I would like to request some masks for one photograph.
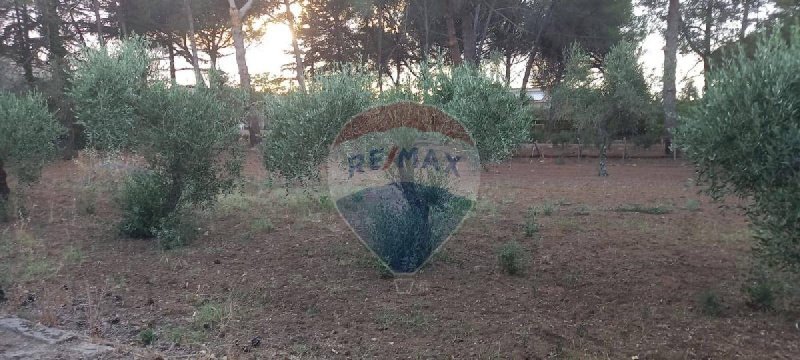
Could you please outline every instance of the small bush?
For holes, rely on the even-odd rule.
[[[519,275],[522,273],[524,265],[524,250],[520,244],[514,240],[501,246],[499,250],[498,257],[499,264],[502,272],[511,275]]]
[[[721,300],[719,296],[716,292],[709,290],[705,291],[699,295],[698,300],[701,311],[704,315],[711,316],[718,316],[722,314],[723,306]]]
[[[184,214],[179,211],[170,213],[166,217],[161,219],[158,227],[151,230],[158,241],[160,248],[167,250],[185,246],[197,237],[199,233],[197,224],[193,217]]]
[[[537,215],[550,216],[554,214],[558,209],[558,205],[550,202],[546,202],[539,205],[533,207],[529,209],[529,212],[532,211]]]
[[[161,175],[153,172],[139,171],[133,173],[123,185],[119,201],[122,211],[122,220],[118,226],[121,233],[133,238],[149,238],[155,236],[154,229],[160,228],[163,220],[170,214],[166,206],[166,200],[168,189],[165,181]]]
[[[701,204],[702,203],[698,200],[694,199],[688,199],[686,202],[685,209],[689,211],[696,211],[700,210]]]
[[[261,219],[257,219],[252,222],[251,227],[252,231],[257,232],[272,232],[275,228],[275,227],[272,222],[268,219],[264,218],[259,218]]]
[[[199,307],[194,315],[193,324],[198,330],[210,330],[218,328],[224,316],[223,306],[212,303],[206,303]]]
[[[539,232],[540,226],[537,221],[537,211],[533,208],[529,208],[526,214],[525,219],[524,232],[526,237],[532,237]]]
[[[81,215],[93,215],[96,213],[97,191],[93,188],[88,188],[81,191],[78,195],[75,200],[75,204],[77,213]]]
[[[30,183],[37,180],[45,163],[55,155],[56,149],[55,144],[57,139],[64,131],[49,111],[44,99],[36,94],[18,96],[0,91],[0,200],[7,200],[10,190],[7,183],[6,171],[11,172],[22,183]]]
[[[148,346],[154,343],[156,339],[156,335],[153,329],[149,328],[142,330],[139,334],[139,339],[141,343],[145,346]]]
[[[776,309],[776,301],[778,296],[776,287],[772,282],[764,278],[759,278],[751,281],[749,284],[745,286],[744,290],[747,301],[747,305],[754,309],[761,311],[770,311]]]

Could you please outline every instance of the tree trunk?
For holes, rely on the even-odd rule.
[[[664,123],[665,129],[664,136],[665,154],[669,155],[672,151],[672,131],[677,127],[677,87],[676,82],[677,60],[677,53],[679,42],[680,20],[680,7],[679,0],[669,0],[669,5],[667,19],[667,28],[665,36],[666,42],[664,50],[665,57],[664,62],[663,89],[663,107],[665,115],[665,119]]]
[[[244,38],[243,21],[252,5],[254,0],[249,0],[240,10],[236,5],[235,0],[229,0],[229,9],[231,21],[232,36],[235,50],[237,64],[241,87],[250,93],[252,91],[251,80],[246,60],[246,50]]]
[[[607,169],[607,145],[605,140],[604,139],[602,146],[601,144],[599,163],[599,171],[598,176],[602,177],[606,177],[609,176]]]
[[[705,12],[705,24],[703,46],[703,52],[702,56],[704,72],[704,88],[707,89],[708,85],[708,81],[711,69],[710,59],[711,49],[711,44],[714,18],[713,9],[714,1],[709,0],[706,5]]]
[[[0,161],[0,201],[8,201],[10,193],[10,189],[7,182],[7,174],[4,169],[4,164],[1,158]]]
[[[455,25],[454,17],[456,13],[454,2],[455,0],[445,0],[446,5],[445,18],[447,30],[448,42],[447,42],[451,59],[454,66],[459,66],[462,62],[461,53],[459,48]]]
[[[428,52],[430,49],[430,26],[429,19],[428,4],[428,0],[422,0],[424,8],[424,29],[425,35],[423,54],[423,58],[426,62],[428,57]]]
[[[169,62],[169,70],[170,78],[172,85],[176,84],[177,77],[176,76],[176,71],[177,73],[175,61],[176,56],[175,51],[174,44],[170,41],[167,47],[168,48]]]
[[[547,10],[543,15],[542,23],[537,31],[536,37],[533,45],[530,52],[529,58],[526,64],[525,73],[523,77],[523,82],[521,88],[521,96],[525,96],[533,65],[537,51],[537,46],[539,46],[540,41],[546,27],[548,26],[551,19],[551,15],[555,6],[556,2],[555,0],[551,0]]]
[[[60,30],[62,21],[59,12],[59,0],[39,0],[39,9],[42,15],[42,32],[46,40],[49,53],[48,57],[51,73],[51,81],[52,85],[48,100],[48,104],[52,112],[56,114],[56,117],[67,130],[67,137],[62,150],[62,155],[65,160],[72,159],[75,154],[75,146],[76,132],[70,110],[65,97],[66,81],[66,59],[67,51],[64,45]]]
[[[15,0],[14,5],[15,15],[17,19],[17,25],[18,60],[24,71],[24,76],[29,85],[31,85],[35,82],[35,78],[33,74],[33,56],[31,50],[28,32],[29,18],[27,6],[24,3],[20,4],[19,0]]]
[[[379,94],[382,94],[383,90],[383,66],[384,62],[383,53],[383,37],[384,33],[383,8],[383,0],[379,0],[378,9],[378,20],[377,43],[377,75]]]
[[[746,31],[749,25],[749,19],[751,7],[751,0],[742,0],[743,12],[740,31],[739,32],[739,41],[743,41],[746,35]]]
[[[476,39],[474,18],[477,16],[475,8],[468,8],[466,9],[462,9],[462,31],[464,60],[469,64],[474,66],[478,64]],[[471,7],[468,3],[466,6]]]
[[[105,42],[104,35],[102,19],[100,9],[100,5],[99,0],[93,0],[92,4],[95,17],[97,35],[100,46],[103,47],[105,46]]]
[[[117,19],[119,26],[120,30],[120,34],[122,38],[127,38],[128,36],[127,24],[126,19],[127,13],[125,10],[126,7],[125,2],[127,0],[119,0],[117,3],[118,10],[117,13]]]
[[[297,29],[293,13],[291,12],[289,0],[284,0],[284,4],[286,8],[287,21],[292,33],[292,44],[295,61],[296,71],[296,77],[300,91],[304,93],[306,92],[304,69],[304,63],[301,50],[297,38]]]
[[[524,99],[527,94],[527,86],[529,82],[536,55],[536,51],[532,50],[527,60],[525,68],[522,82],[520,92],[520,96]]]
[[[191,51],[192,60],[192,64],[195,76],[196,82],[196,87],[205,87],[205,83],[200,69],[195,34],[194,21],[190,0],[184,0],[184,7],[187,18],[188,24],[188,34]]]
[[[513,57],[510,51],[507,51],[505,57],[505,84],[507,87],[510,86],[511,78],[511,73],[512,67]]]

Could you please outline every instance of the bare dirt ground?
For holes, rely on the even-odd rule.
[[[412,294],[397,294],[394,280],[383,278],[375,262],[328,202],[323,191],[287,189],[268,181],[256,153],[250,153],[243,193],[224,197],[216,208],[199,212],[203,235],[188,247],[162,252],[152,240],[120,239],[113,227],[118,218],[111,191],[119,182],[113,166],[99,166],[85,157],[77,161],[58,163],[47,168],[41,182],[25,192],[31,221],[0,224],[0,280],[7,299],[0,304],[0,314],[14,315],[141,350],[135,357],[218,358],[472,358],[723,359],[738,358],[791,359],[800,354],[800,311],[758,312],[745,305],[741,292],[749,266],[750,236],[744,216],[734,207],[724,210],[697,193],[692,168],[677,160],[611,160],[610,178],[596,177],[596,160],[567,159],[563,166],[550,160],[520,159],[490,169],[482,178],[481,199],[472,215],[415,280]],[[497,247],[514,239],[524,247],[527,263],[522,276],[503,275],[497,260]],[[723,307],[719,316],[703,315],[697,296],[709,290],[721,295]],[[528,207],[551,208],[552,215],[539,215],[539,236],[525,237],[523,229]],[[659,209],[659,214],[614,211],[634,204]]]

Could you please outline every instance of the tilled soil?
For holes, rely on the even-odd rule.
[[[799,312],[759,312],[746,306],[741,292],[749,267],[751,243],[746,221],[734,201],[722,208],[697,192],[692,168],[679,161],[664,159],[611,161],[609,178],[596,177],[596,160],[567,159],[563,166],[551,160],[520,159],[494,167],[482,175],[481,195],[476,210],[431,262],[415,276],[410,294],[396,291],[406,281],[387,278],[333,208],[323,192],[284,187],[266,177],[256,153],[250,153],[246,170],[247,180],[243,193],[223,198],[216,209],[198,212],[202,236],[184,249],[161,251],[153,240],[122,239],[113,228],[119,216],[112,199],[120,174],[98,169],[90,159],[58,163],[47,168],[40,183],[25,191],[30,221],[0,225],[0,282],[7,298],[0,311],[129,346],[144,347],[141,332],[152,328],[155,338],[149,349],[170,356],[248,358],[613,358],[665,359],[794,358],[800,353]],[[525,268],[520,276],[505,275],[497,264],[498,247],[515,240],[524,248]],[[698,297],[706,292],[718,293],[723,308],[718,316],[703,315]],[[524,228],[530,206],[539,206],[540,233],[526,238]]]

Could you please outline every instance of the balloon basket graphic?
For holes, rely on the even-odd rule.
[[[462,125],[438,109],[413,103],[397,103],[370,109],[356,116],[345,125],[334,142],[328,158],[328,186],[337,210],[353,232],[373,255],[396,276],[395,285],[398,293],[410,293],[414,287],[414,280],[410,276],[416,274],[458,229],[475,204],[480,182],[480,160],[474,142]]]

